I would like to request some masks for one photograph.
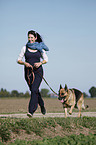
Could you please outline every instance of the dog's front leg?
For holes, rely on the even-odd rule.
[[[65,118],[67,118],[67,108],[65,108]]]
[[[72,105],[70,110],[69,113],[71,116],[72,112],[72,111],[75,105]]]

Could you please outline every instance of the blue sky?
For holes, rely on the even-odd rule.
[[[43,66],[44,70],[44,76],[45,78],[53,89],[55,91],[58,93],[60,83],[63,85],[67,84],[69,88],[75,87],[79,89],[84,92],[88,93],[89,89],[93,86],[96,86],[96,0],[47,0],[49,1],[41,0],[36,0],[38,1],[32,0],[0,0],[0,60],[0,87],[9,90],[7,91],[16,90],[20,92],[26,92],[28,89],[27,85],[24,79],[24,75],[23,66],[16,63],[17,58],[22,46],[26,44],[27,40],[27,32],[32,29],[36,31],[41,34],[45,43],[49,48],[50,51],[47,53],[49,60],[47,64]],[[43,80],[40,88],[48,88]]]

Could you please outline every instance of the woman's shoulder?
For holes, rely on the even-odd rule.
[[[25,53],[26,49],[26,45],[24,45],[21,50]]]
[[[25,45],[21,48],[24,49],[26,50],[26,45]]]

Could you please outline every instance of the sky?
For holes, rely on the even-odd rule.
[[[47,81],[54,91],[58,93],[60,84],[64,87],[66,83],[69,88],[77,88],[83,92],[88,94],[89,90],[92,86],[96,87],[96,0],[35,0],[0,0],[0,88],[6,89],[8,91],[17,90],[24,93],[29,90],[24,78],[24,66],[17,64],[17,59],[22,47],[27,44],[27,32],[30,30],[34,30],[38,32],[42,36],[44,43],[48,46],[49,50],[47,53],[48,59],[48,63],[43,65],[44,73],[44,77]],[[50,90],[43,80],[40,89],[45,88]]]

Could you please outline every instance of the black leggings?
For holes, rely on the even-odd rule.
[[[28,106],[29,113],[33,114],[36,110],[38,106],[39,103],[40,107],[43,106],[44,106],[44,102],[42,98],[41,99],[41,95],[39,91],[39,87],[42,81],[42,77],[40,76],[43,76],[43,71],[41,71],[37,73],[34,73],[35,78],[33,84],[29,85],[29,83],[28,85],[30,89],[31,93],[31,97],[29,103],[29,108]],[[26,82],[27,81],[28,84],[28,80],[27,78]],[[33,79],[32,77],[31,79]]]

